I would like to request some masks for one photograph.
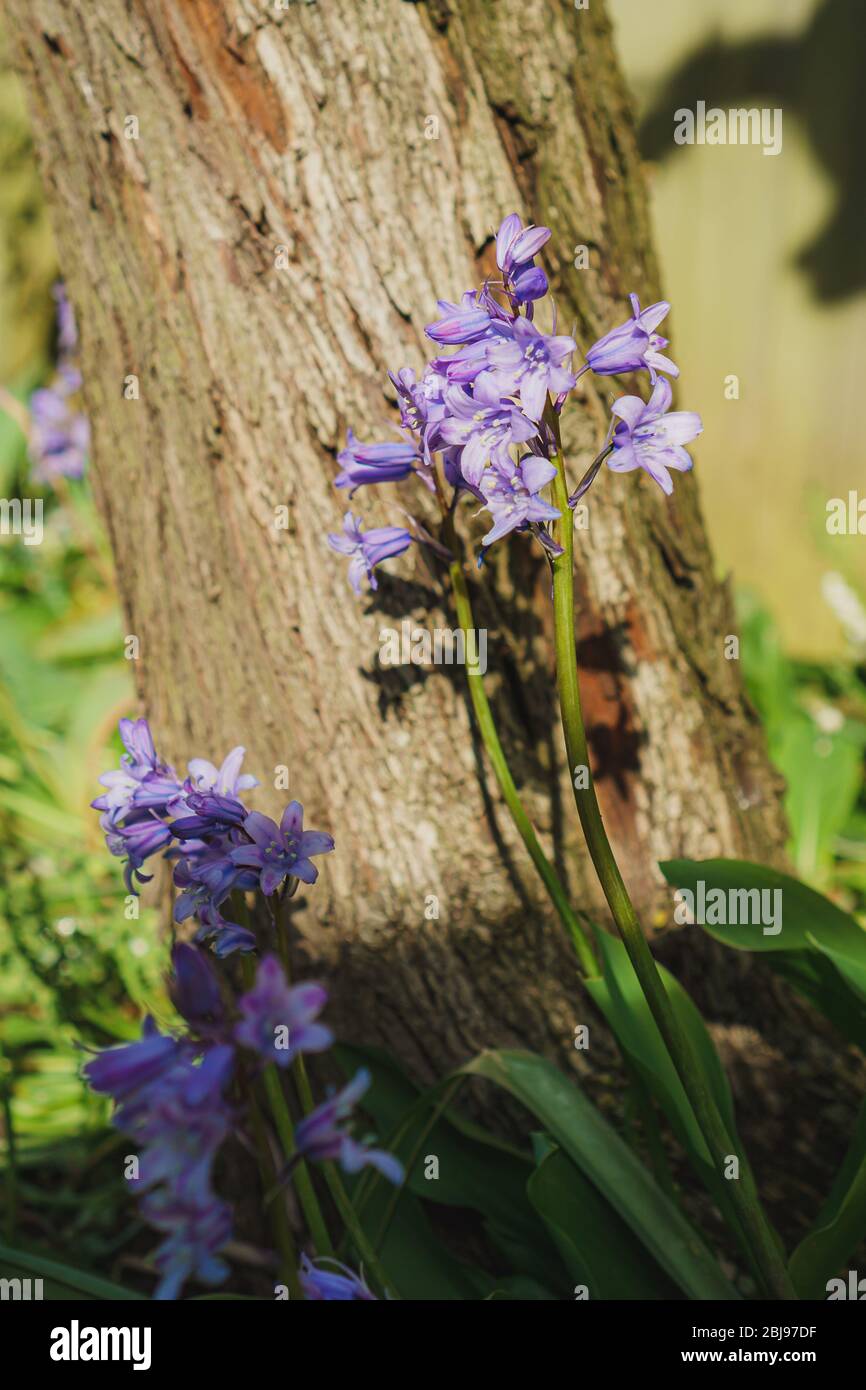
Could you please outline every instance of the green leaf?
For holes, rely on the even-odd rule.
[[[14,1270],[50,1280],[93,1299],[112,1301],[123,1300],[144,1300],[144,1296],[106,1279],[55,1260],[0,1244],[0,1261]]]
[[[660,863],[659,867],[670,885],[677,889],[685,889],[697,895],[699,882],[703,882],[707,890],[722,890],[730,907],[730,894],[765,890],[771,892],[779,891],[782,910],[780,930],[768,929],[759,922],[736,923],[730,925],[699,922],[709,934],[719,941],[736,949],[770,952],[811,950],[810,934],[824,944],[866,964],[866,933],[851,916],[826,898],[792,877],[772,869],[745,861],[717,859],[702,861],[673,860]],[[740,915],[746,907],[740,897],[732,902]]]
[[[711,1157],[681,1082],[641,989],[624,945],[619,938],[597,929],[596,939],[602,958],[604,977],[587,980],[587,988],[653,1095],[657,1098],[684,1145],[703,1167],[711,1166]],[[714,1045],[700,1014],[690,997],[675,978],[660,965],[659,972],[673,1010],[692,1047],[705,1079],[732,1139],[736,1138],[735,1116],[730,1088]]]
[[[578,1088],[547,1060],[522,1051],[484,1051],[459,1071],[463,1074],[487,1078],[510,1092],[532,1112],[608,1202],[672,1280],[692,1299],[736,1299],[740,1297],[721,1271],[699,1235],[657,1185],[652,1176]]]
[[[529,1198],[548,1228],[558,1248],[573,1283],[585,1285],[591,1299],[618,1300],[653,1300],[678,1298],[678,1291],[629,1227],[561,1149],[555,1148],[543,1160],[527,1185]]]
[[[827,1281],[835,1276],[866,1234],[866,1101],[859,1114],[851,1144],[828,1197],[812,1229],[793,1252],[789,1262],[790,1273],[801,1299],[820,1299],[825,1297]]]
[[[855,918],[812,889],[783,873],[744,861],[712,860],[704,861],[667,861],[659,866],[672,887],[692,893],[699,923],[710,936],[731,948],[762,952],[775,970],[789,980],[849,1038],[866,1050],[866,1002],[863,983],[866,978],[866,933]],[[779,930],[766,931],[769,922],[759,920],[758,899],[733,898],[729,895],[764,891],[781,896],[765,900],[772,912],[781,903]],[[709,915],[713,905],[705,899],[715,889],[723,894],[724,915],[753,918],[728,924],[699,921]],[[704,911],[700,907],[698,883],[703,883]]]
[[[440,1098],[440,1087],[423,1094],[387,1053],[379,1049],[341,1044],[335,1050],[338,1061],[349,1076],[363,1063],[374,1079],[362,1106],[374,1119],[380,1136],[390,1147],[394,1133],[401,1135],[392,1148],[407,1165],[407,1188],[417,1196],[444,1205],[475,1210],[482,1215],[488,1235],[516,1271],[547,1287],[555,1287],[563,1281],[564,1271],[558,1255],[527,1197],[526,1186],[534,1167],[526,1155],[448,1107],[427,1135],[417,1161],[410,1166],[412,1152]],[[434,1154],[438,1160],[438,1176],[435,1180],[424,1177],[425,1155]]]

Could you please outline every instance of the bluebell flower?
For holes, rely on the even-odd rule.
[[[490,462],[506,464],[510,446],[533,439],[538,428],[512,401],[503,399],[488,372],[475,380],[472,394],[460,387],[450,387],[445,394],[449,414],[439,427],[439,435],[445,444],[462,447],[460,467],[463,476],[471,486],[478,487],[485,467]]]
[[[252,812],[247,816],[243,828],[252,843],[237,846],[228,853],[234,865],[253,868],[259,871],[259,886],[265,896],[271,896],[286,878],[296,878],[308,884],[314,883],[319,873],[311,861],[311,856],[331,852],[334,848],[334,839],[327,833],[303,830],[303,807],[298,801],[291,801],[283,813],[279,826],[273,820],[259,812]]]
[[[120,719],[119,730],[125,751],[121,756],[119,769],[103,774],[98,780],[107,790],[90,804],[106,814],[109,824],[114,824],[136,809],[165,809],[172,799],[182,794],[182,786],[171,768],[158,758],[147,720],[143,718],[136,720]]]
[[[492,369],[492,378],[502,397],[519,394],[523,411],[534,421],[541,421],[548,393],[557,397],[571,390],[577,378],[563,363],[576,351],[576,342],[569,336],[544,335],[528,318],[518,317],[513,324],[510,338],[502,336],[492,340],[487,347],[487,359]]]
[[[506,290],[515,304],[529,303],[544,297],[548,289],[547,277],[542,269],[534,265],[534,257],[551,236],[550,228],[531,225],[525,229],[518,214],[510,214],[501,223],[496,236],[496,257],[498,266],[502,270]]]
[[[451,346],[471,344],[489,336],[494,318],[501,314],[491,300],[482,298],[477,291],[467,291],[459,305],[443,299],[436,303],[442,317],[425,326],[425,332],[429,338],[440,345]]]
[[[649,370],[651,381],[655,384],[659,372],[664,372],[673,377],[680,375],[677,366],[660,351],[669,341],[653,331],[670,310],[668,301],[660,301],[642,310],[637,295],[629,294],[633,315],[632,319],[608,332],[586,352],[586,365],[597,375],[617,375],[643,369]]]
[[[323,1258],[314,1263],[302,1253],[299,1274],[299,1279],[305,1298],[311,1301],[377,1301],[364,1280],[347,1266],[335,1260]]]
[[[277,957],[270,955],[259,963],[254,987],[238,1000],[241,1018],[234,1031],[235,1040],[281,1067],[286,1068],[298,1054],[320,1052],[330,1047],[334,1040],[331,1030],[315,1021],[327,1002],[327,993],[322,986],[308,981],[289,988]]]
[[[259,785],[259,780],[251,774],[239,772],[246,752],[243,746],[238,746],[231,750],[219,768],[206,759],[194,758],[188,764],[189,779],[196,792],[212,792],[218,796],[236,798],[240,792],[252,789]]]
[[[544,524],[560,517],[560,511],[539,496],[541,490],[551,482],[556,475],[556,468],[549,460],[529,454],[516,465],[509,461],[505,466],[486,470],[479,485],[487,509],[493,517],[494,526],[483,538],[483,545],[488,546],[513,531],[526,529],[534,524]]]
[[[672,396],[671,384],[659,378],[648,403],[635,396],[619,397],[611,408],[618,421],[612,438],[613,452],[607,459],[607,465],[612,471],[623,472],[643,468],[669,496],[673,490],[673,483],[668,470],[689,471],[694,464],[684,445],[698,436],[703,428],[700,416],[694,412],[685,411],[669,412]]]
[[[359,1099],[369,1087],[371,1077],[363,1068],[344,1088],[316,1108],[297,1125],[295,1136],[297,1153],[311,1160],[337,1160],[347,1173],[356,1173],[366,1166],[373,1166],[395,1185],[403,1180],[404,1170],[398,1159],[385,1151],[369,1147],[353,1138],[345,1127]]]
[[[218,978],[206,953],[195,946],[185,943],[177,943],[172,952],[173,974],[169,982],[169,994],[178,1012],[199,1035],[212,1034],[220,1030],[225,1021],[225,1009]]]
[[[210,1046],[199,1061],[195,1046],[160,1036],[149,1020],[141,1042],[107,1050],[86,1064],[84,1072],[94,1090],[111,1095],[117,1104],[112,1122],[136,1143],[140,1172],[130,1185],[144,1196],[140,1208],[145,1219],[166,1236],[156,1253],[155,1262],[162,1276],[154,1297],[158,1299],[177,1298],[185,1281],[193,1276],[207,1283],[219,1283],[229,1271],[216,1255],[231,1237],[230,1209],[214,1193],[211,1183],[213,1162],[220,1147],[232,1129],[232,1116],[224,1097],[234,1063],[233,1049],[224,1045]]]
[[[378,586],[375,570],[383,561],[405,552],[412,543],[412,536],[405,528],[397,527],[372,528],[365,532],[359,519],[350,511],[344,515],[343,534],[329,533],[327,538],[329,546],[335,551],[350,558],[348,575],[350,583],[356,595],[360,595],[362,582],[366,578],[370,588],[375,590]]]
[[[419,457],[417,445],[406,441],[389,442],[373,444],[361,444],[349,429],[347,447],[338,454],[337,460],[342,469],[335,480],[335,487],[354,489],[362,485],[400,481],[411,473]]]

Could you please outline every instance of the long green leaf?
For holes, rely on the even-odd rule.
[[[653,1177],[579,1089],[546,1059],[523,1052],[499,1050],[483,1052],[460,1070],[464,1074],[483,1077],[506,1089],[530,1110],[621,1217],[667,1274],[689,1297],[700,1300],[713,1299],[734,1300],[740,1297],[721,1271],[699,1235],[656,1184]]]
[[[97,1300],[112,1301],[145,1300],[143,1295],[101,1277],[58,1261],[0,1244],[0,1261],[15,1270],[20,1270],[55,1282]]]

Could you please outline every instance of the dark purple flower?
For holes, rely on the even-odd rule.
[[[511,340],[500,336],[488,344],[487,355],[496,387],[502,396],[520,395],[521,404],[526,415],[536,422],[541,419],[549,391],[554,397],[572,390],[576,376],[562,364],[576,351],[576,344],[571,337],[545,335],[526,317],[518,317],[513,324]]]
[[[478,487],[486,465],[491,461],[504,464],[508,461],[508,451],[511,445],[527,441],[537,433],[537,427],[512,401],[502,399],[490,373],[484,373],[475,381],[472,394],[460,387],[450,387],[446,393],[447,416],[438,430],[442,440],[447,445],[462,445],[461,472],[471,486]]]
[[[698,413],[681,411],[668,413],[673,391],[666,380],[659,378],[648,403],[635,396],[624,396],[615,401],[611,411],[619,420],[613,435],[613,453],[606,459],[610,470],[624,472],[643,467],[668,496],[673,490],[673,483],[668,470],[689,471],[694,464],[684,446],[702,432],[702,422]]]
[[[247,816],[243,828],[253,843],[239,846],[229,852],[234,864],[259,870],[259,885],[265,896],[271,896],[286,878],[296,878],[308,884],[314,883],[319,873],[311,861],[311,856],[331,852],[334,848],[334,839],[327,833],[303,830],[303,807],[299,802],[293,801],[285,808],[279,826],[268,817],[258,812],[252,812]]]
[[[234,1035],[237,1041],[283,1068],[287,1067],[298,1054],[321,1052],[332,1045],[334,1039],[330,1029],[315,1021],[327,1001],[327,992],[318,984],[307,982],[291,987],[287,985],[283,971],[277,958],[271,955],[264,958],[259,964],[254,988],[238,999],[242,1020],[236,1027]]]
[[[106,1051],[85,1066],[84,1072],[93,1089],[112,1095],[117,1104],[112,1123],[135,1141],[140,1171],[130,1184],[145,1195],[140,1207],[145,1220],[166,1235],[154,1258],[162,1277],[155,1298],[176,1299],[186,1279],[194,1276],[208,1283],[219,1283],[229,1271],[215,1255],[231,1236],[230,1211],[211,1189],[211,1174],[216,1153],[232,1128],[232,1116],[223,1096],[235,1061],[232,1047],[219,1045],[208,1048],[199,1062],[194,1046],[158,1036],[152,1024],[148,1024],[142,1042]]]
[[[524,529],[533,524],[542,524],[560,517],[560,511],[542,499],[538,493],[556,477],[556,468],[549,460],[533,455],[527,455],[516,466],[509,460],[507,465],[486,470],[479,485],[487,509],[493,517],[494,524],[481,543],[487,547],[514,530]]]
[[[159,1033],[152,1019],[147,1018],[144,1023],[141,1040],[104,1050],[83,1066],[83,1072],[92,1090],[111,1096],[117,1104],[128,1096],[155,1081],[175,1065],[181,1053],[181,1045],[173,1038]]]
[[[321,1259],[314,1264],[306,1255],[302,1253],[299,1274],[300,1285],[306,1299],[312,1301],[378,1301],[361,1277],[357,1275],[347,1266],[335,1260]]]
[[[355,1106],[369,1086],[371,1077],[363,1068],[344,1088],[316,1108],[297,1126],[295,1135],[297,1152],[311,1161],[337,1159],[347,1173],[356,1173],[366,1166],[374,1167],[395,1184],[402,1182],[404,1172],[402,1164],[392,1155],[383,1150],[373,1149],[352,1138],[343,1126],[351,1116]]]
[[[111,824],[107,817],[102,817],[102,826],[106,833],[106,843],[112,855],[127,859],[123,876],[129,893],[136,893],[135,880],[148,881],[148,876],[140,872],[147,859],[168,847],[172,838],[171,832],[167,825],[154,814],[145,812],[136,814],[134,819],[127,817],[123,824]]]
[[[225,1012],[218,978],[205,952],[190,944],[177,943],[172,952],[173,975],[169,982],[169,994],[178,1012],[199,1034],[212,1032],[224,1022]]]
[[[652,382],[656,382],[659,370],[677,378],[679,370],[669,358],[661,354],[660,349],[668,345],[668,341],[653,331],[670,310],[669,302],[660,301],[641,311],[637,295],[629,294],[634,318],[607,333],[590,348],[586,355],[587,366],[596,374],[618,375],[647,368]]]
[[[417,445],[406,441],[361,445],[350,428],[348,432],[347,447],[338,454],[337,460],[342,469],[335,480],[335,486],[342,488],[348,487],[354,489],[362,485],[398,481],[408,476],[419,457]]]
[[[171,824],[172,834],[180,840],[200,839],[215,833],[224,833],[227,829],[240,827],[249,811],[236,797],[209,792],[192,792],[184,793],[181,806],[176,803],[178,809],[189,810],[192,814],[174,819]]]
[[[395,527],[372,528],[364,533],[361,521],[350,511],[344,515],[343,534],[329,533],[327,538],[329,546],[337,552],[350,557],[348,576],[354,592],[360,596],[362,581],[366,577],[371,589],[378,588],[375,567],[385,560],[404,553],[412,542],[412,536],[405,528]]]

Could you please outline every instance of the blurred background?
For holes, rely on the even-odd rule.
[[[855,910],[866,904],[866,603],[866,536],[828,536],[825,502],[866,484],[857,412],[866,325],[866,171],[854,131],[866,36],[857,0],[608,0],[625,68],[638,104],[665,293],[672,301],[676,360],[688,368],[688,408],[701,410],[706,426],[697,454],[701,493],[719,569],[735,576],[746,679],[766,727],[772,756],[787,780],[792,859],[800,876]],[[159,983],[162,961],[152,909],[118,920],[118,864],[105,853],[91,801],[100,771],[116,762],[113,727],[135,705],[108,549],[77,462],[28,441],[33,413],[79,439],[74,354],[53,290],[59,275],[21,95],[0,32],[0,498],[43,498],[45,534],[40,546],[0,534],[0,1157],[7,1181],[0,1223],[0,1275],[3,1244],[51,1242],[57,1256],[122,1277],[134,1254],[137,1219],[118,1192],[116,1152],[125,1141],[107,1128],[105,1110],[77,1079],[82,1056],[75,1039],[97,1046],[136,1035],[142,1008],[167,1014]],[[700,100],[712,105],[783,108],[783,148],[776,158],[753,146],[676,146],[673,113]],[[725,380],[739,379],[739,399],[725,399]]]

